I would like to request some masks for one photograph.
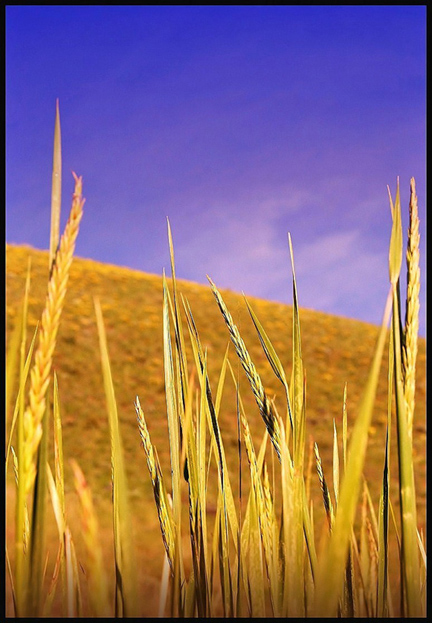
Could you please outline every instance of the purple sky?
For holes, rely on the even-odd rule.
[[[388,247],[391,225],[387,183],[395,195],[396,177],[400,176],[404,231],[408,224],[409,179],[416,178],[421,223],[422,283],[420,330],[425,334],[426,6],[10,6],[6,7],[6,241],[47,249],[49,242],[52,153],[55,101],[59,98],[62,130],[63,176],[62,229],[66,220],[73,188],[72,170],[83,176],[86,205],[76,255],[159,274],[169,268],[166,217],[171,219],[178,277],[206,284],[206,272],[218,286],[277,301],[292,303],[288,232],[292,235],[300,305],[380,324],[388,286]]]

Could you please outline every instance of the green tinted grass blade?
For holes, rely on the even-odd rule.
[[[52,185],[51,198],[51,223],[50,236],[49,259],[49,269],[51,270],[58,246],[59,242],[60,232],[61,194],[61,181],[62,167],[61,144],[61,130],[60,125],[59,102],[57,98],[56,105],[53,157]]]
[[[334,522],[333,529],[328,548],[319,565],[318,572],[315,612],[323,616],[332,616],[336,614],[338,601],[342,594],[343,580],[352,528],[361,482],[361,478],[365,457],[368,433],[371,419],[381,363],[387,332],[387,324],[389,320],[391,309],[391,290],[390,290],[385,309],[382,323],[377,342],[374,356],[354,427],[351,434],[350,445],[347,460],[347,466],[341,486],[338,504],[338,511]]]
[[[333,484],[335,500],[335,506],[337,506],[337,502],[339,493],[339,456],[338,445],[336,423],[333,419],[333,427],[334,431],[333,440]]]
[[[94,299],[94,303],[98,330],[103,378],[107,407],[111,441],[111,454],[113,497],[113,516],[116,576],[116,615],[127,616],[137,616],[138,611],[136,579],[136,566],[134,558],[133,541],[127,482],[116,401],[101,305],[98,299]]]
[[[185,407],[187,398],[187,361],[185,345],[178,301],[177,285],[175,267],[174,252],[171,229],[168,218],[167,221],[170,255],[173,291],[173,298],[175,338],[176,349],[177,349],[179,359],[180,379],[180,384],[182,395],[183,406]]]
[[[389,476],[388,463],[389,441],[389,429],[387,428],[386,436],[385,457],[383,473],[383,485],[379,505],[379,516],[378,573],[378,598],[377,609],[379,617],[386,617],[389,615],[388,602],[388,546],[389,542],[388,535],[389,503]]]
[[[292,243],[290,234],[288,234],[292,270],[293,286],[293,384],[292,388],[293,398],[293,419],[294,423],[293,438],[294,447],[293,456],[294,463],[301,471],[303,467],[304,453],[305,429],[304,404],[304,380],[303,363],[301,351],[301,342],[298,300]]]
[[[394,207],[392,207],[393,222],[390,242],[389,255],[389,270],[390,282],[395,286],[399,278],[401,268],[402,260],[403,235],[402,230],[402,224],[400,202],[399,177],[397,180],[397,186]]]
[[[346,472],[347,450],[348,431],[347,424],[347,382],[344,386],[343,405],[343,418],[342,441],[343,455],[343,459],[344,475]]]
[[[181,504],[180,487],[181,479],[179,455],[180,449],[179,417],[178,412],[178,399],[175,386],[174,367],[172,352],[170,327],[169,308],[169,295],[165,275],[163,277],[163,322],[164,356],[165,387],[170,447],[170,451],[172,478],[172,492],[174,521],[179,535],[181,528]]]
[[[419,558],[416,533],[417,527],[417,519],[412,448],[412,442],[409,432],[402,376],[402,355],[400,339],[399,309],[397,292],[395,287],[393,297],[393,331],[394,353],[394,380],[396,401],[397,445],[399,469],[399,489],[401,516],[401,537],[404,591],[406,602],[406,616],[423,616],[423,609],[420,596]]]
[[[393,223],[389,259],[390,280],[393,287],[393,313],[392,334],[394,361],[394,380],[396,404],[397,444],[399,471],[399,489],[401,520],[402,588],[401,593],[404,609],[407,616],[421,616],[423,611],[420,595],[419,565],[416,534],[417,526],[415,488],[414,479],[412,449],[412,441],[410,433],[411,420],[406,400],[404,381],[401,317],[399,298],[399,280],[402,258],[402,234],[400,201],[398,180],[395,203],[392,211]]]

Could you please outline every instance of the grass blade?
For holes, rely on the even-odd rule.
[[[53,157],[52,185],[51,198],[51,221],[50,236],[49,259],[49,270],[51,271],[57,251],[59,241],[60,233],[61,194],[62,155],[61,154],[61,132],[60,123],[59,102],[57,98],[56,105]]]
[[[129,505],[127,482],[116,401],[112,376],[105,330],[101,306],[98,299],[94,299],[94,303],[100,347],[101,360],[109,423],[111,442],[112,481],[113,489],[113,517],[116,573],[116,616],[137,616],[138,610],[136,580],[136,569],[132,538],[131,515]]]
[[[71,464],[73,471],[75,488],[79,497],[81,510],[82,522],[82,533],[86,547],[87,555],[87,562],[86,575],[89,588],[90,610],[92,617],[108,617],[112,615],[111,608],[109,602],[107,581],[101,546],[99,536],[99,528],[97,518],[94,510],[92,496],[91,492],[83,473],[78,464],[75,460],[71,459]]]
[[[38,449],[38,455],[34,489],[33,506],[31,521],[29,584],[30,593],[29,600],[29,604],[30,608],[29,615],[34,616],[40,616],[41,612],[41,606],[42,590],[44,578],[45,542],[46,499],[47,479],[46,469],[48,449],[48,429],[49,411],[47,406],[42,422],[42,434]]]
[[[370,423],[378,380],[381,361],[384,348],[387,329],[391,308],[391,290],[387,301],[370,372],[360,405],[359,410],[351,436],[346,470],[341,486],[338,504],[338,510],[328,548],[319,565],[316,596],[315,612],[321,616],[335,616],[337,609],[338,601],[342,593],[343,579],[356,506],[359,493],[367,442],[367,434]]]
[[[399,189],[398,184],[393,212],[393,223],[390,253],[390,273],[393,289],[393,323],[392,332],[394,363],[394,379],[396,403],[397,443],[400,482],[399,487],[401,518],[401,537],[403,576],[403,588],[401,592],[405,599],[407,616],[422,616],[423,610],[420,595],[420,580],[417,538],[416,532],[417,528],[415,489],[413,468],[412,445],[403,380],[403,374],[402,365],[403,359],[401,337],[401,326],[398,282],[399,284],[400,263],[392,265],[392,258],[398,258],[402,256],[402,237],[398,234],[401,227],[401,215]]]

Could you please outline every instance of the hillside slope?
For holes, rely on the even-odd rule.
[[[75,457],[86,475],[101,515],[101,531],[108,530],[111,521],[109,513],[111,468],[109,435],[93,300],[97,296],[102,306],[121,425],[132,503],[136,515],[137,547],[145,550],[151,571],[157,578],[161,569],[163,552],[144,454],[140,444],[133,403],[137,394],[145,412],[152,440],[157,448],[162,466],[168,475],[169,456],[166,417],[162,347],[162,281],[160,277],[75,257],[73,265],[54,358],[54,368],[58,376],[63,426],[63,438],[66,467],[66,489],[71,500],[74,496],[68,459]],[[354,420],[374,350],[378,328],[358,321],[301,309],[302,351],[307,377],[307,422],[306,439],[318,442],[324,465],[331,481],[331,458],[333,438],[333,417],[341,432],[342,401],[345,381],[348,388],[348,410],[349,426]],[[8,337],[13,328],[24,291],[28,257],[31,257],[31,285],[29,307],[29,340],[43,309],[46,293],[48,266],[48,253],[26,247],[6,245],[6,328]],[[223,320],[209,287],[179,281],[179,289],[190,304],[203,345],[207,347],[210,379],[216,389],[220,368],[229,337]],[[239,329],[270,397],[276,395],[276,404],[284,411],[281,387],[265,357],[242,296],[229,291],[222,291],[225,301]],[[387,359],[385,354],[370,434],[365,473],[376,504],[384,455],[384,444],[387,413]],[[292,342],[292,307],[251,298],[249,302],[265,328],[290,378]],[[416,412],[414,427],[415,466],[420,525],[425,526],[425,339],[420,339],[418,353]],[[227,378],[220,417],[220,425],[229,463],[232,467],[234,490],[237,471],[237,431],[235,389],[232,380]],[[264,433],[264,427],[244,373],[232,348],[229,359],[238,373],[241,392],[253,435],[258,443]],[[397,476],[396,453],[391,460],[393,482]],[[152,529],[156,535],[151,544],[143,537]],[[314,492],[319,498],[319,482],[313,481]],[[287,271],[286,288],[291,288],[290,276]]]

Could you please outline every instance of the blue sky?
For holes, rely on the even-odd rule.
[[[26,243],[45,250],[49,245],[51,171],[55,101],[59,97],[62,134],[63,168],[62,227],[66,221],[73,187],[72,170],[83,176],[86,205],[76,255],[158,274],[169,268],[166,217],[170,219],[175,247],[177,276],[204,284],[208,273],[218,286],[285,303],[293,301],[287,234],[292,233],[300,306],[377,323],[381,321],[388,285],[388,244],[392,225],[386,185],[395,195],[396,179],[400,177],[404,232],[408,225],[409,182],[412,175],[416,180],[420,216],[422,293],[420,327],[425,333],[426,143],[426,6],[10,6],[6,7],[6,241],[12,243]]]

